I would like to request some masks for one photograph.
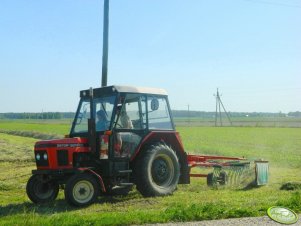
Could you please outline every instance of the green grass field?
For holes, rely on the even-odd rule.
[[[70,127],[70,122],[62,121],[42,121],[38,123],[34,121],[0,121],[0,178],[0,225],[121,225],[179,221],[194,221],[199,220],[266,215],[266,209],[277,204],[291,208],[297,212],[301,213],[301,190],[286,191],[279,188],[287,182],[296,182],[301,183],[301,128],[272,128],[250,127],[177,127],[181,135],[186,151],[190,153],[211,154],[230,156],[244,156],[250,159],[262,158],[270,161],[270,178],[268,186],[246,188],[245,190],[242,186],[232,187],[208,188],[204,179],[193,178],[190,185],[179,185],[174,195],[166,197],[146,198],[142,197],[135,189],[126,197],[100,197],[98,202],[88,207],[79,209],[68,206],[65,202],[62,190],[57,200],[46,205],[35,205],[30,202],[26,195],[25,189],[26,183],[31,174],[31,170],[35,168],[33,157],[33,144],[38,140],[30,137],[22,137],[20,131],[27,131],[26,135],[33,134],[48,137],[55,135],[60,136],[67,134]]]
[[[231,119],[232,125],[230,125],[230,121],[224,116],[222,118],[222,125],[224,126],[247,127],[287,127],[300,128],[301,126],[301,118],[289,117],[232,117]],[[206,127],[215,126],[215,118],[203,118],[193,117],[189,118],[179,117],[180,118],[175,118],[175,123],[179,126],[184,126],[182,127],[191,126],[202,126]],[[221,125],[220,120],[218,117],[217,124],[218,126]]]

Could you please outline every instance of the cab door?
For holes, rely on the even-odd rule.
[[[146,100],[146,96],[139,94],[127,94],[124,99],[122,106],[118,111],[116,115],[116,121],[115,126],[113,130],[114,142],[113,152],[114,158],[122,158],[129,159],[134,153],[137,147],[141,141],[145,134],[147,127]]]

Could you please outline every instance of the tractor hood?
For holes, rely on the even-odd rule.
[[[55,170],[60,169],[72,169],[74,166],[76,157],[81,155],[77,153],[88,153],[89,151],[88,138],[82,138],[76,137],[78,138],[70,138],[51,140],[40,141],[36,142],[34,151],[35,155],[36,165],[37,163],[37,169],[46,169],[50,170],[55,169]]]
[[[88,139],[86,138],[81,138],[77,137],[75,138],[56,139],[54,140],[45,140],[36,142],[35,147],[35,149],[40,148],[67,148],[74,147],[72,148],[79,147],[87,147],[88,145]]]

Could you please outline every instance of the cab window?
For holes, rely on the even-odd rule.
[[[173,130],[173,126],[169,110],[168,103],[165,97],[152,96],[148,96],[147,100],[148,112],[148,119],[149,129],[164,130]]]
[[[132,94],[128,94],[125,99],[121,110],[118,115],[116,115],[118,118],[116,128],[121,129],[135,129],[137,130],[146,128],[146,114],[145,116],[146,108],[146,99],[144,96]]]
[[[84,133],[88,131],[88,120],[90,117],[90,101],[88,100],[81,100],[79,109],[76,115],[74,128],[73,129],[73,133]]]

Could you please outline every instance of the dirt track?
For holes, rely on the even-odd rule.
[[[194,225],[203,226],[242,226],[246,225],[251,226],[259,226],[257,225],[264,226],[276,226],[283,225],[272,220],[267,216],[263,216],[265,217],[260,217],[240,218],[233,219],[213,220],[209,221],[189,222],[168,223],[164,224],[149,224],[148,226],[152,225],[153,226],[196,226]],[[296,225],[301,226],[301,215],[299,215],[299,219],[297,223],[291,225],[298,226]]]

